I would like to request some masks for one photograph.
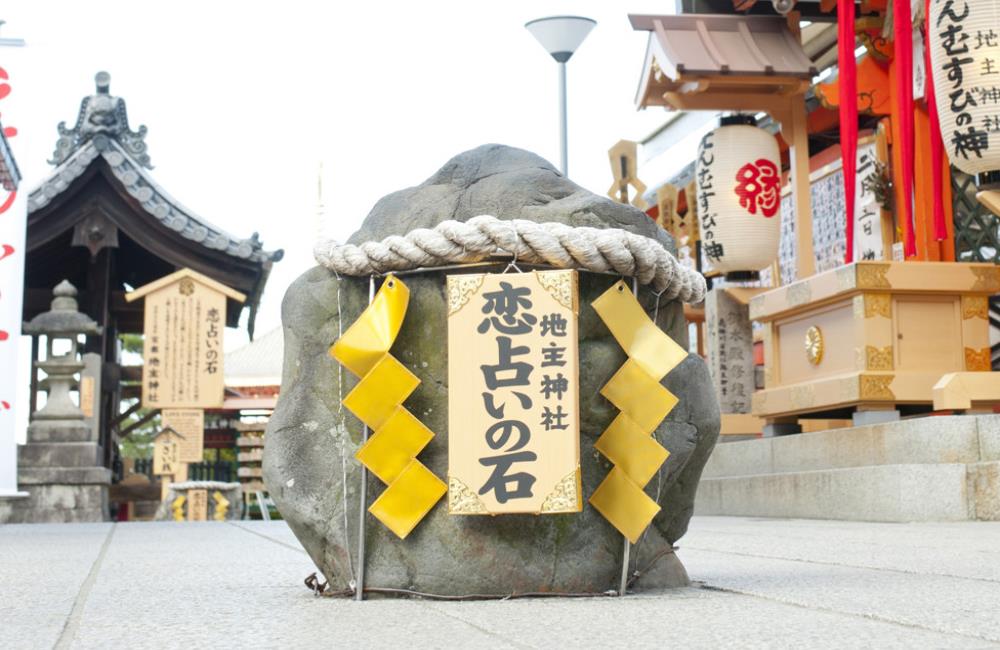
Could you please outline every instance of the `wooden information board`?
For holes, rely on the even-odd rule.
[[[449,314],[448,323],[449,374],[449,513],[456,514],[547,513],[579,512],[582,508],[579,466],[579,371],[577,325],[577,276],[575,271],[539,271],[527,273],[458,275],[448,277]]]
[[[180,451],[182,439],[175,431],[165,428],[154,438],[153,469],[153,474],[172,476],[178,473],[182,462],[180,458]]]
[[[220,408],[224,398],[223,341],[226,318],[226,300],[232,299],[242,302],[246,296],[200,274],[184,269],[127,294],[127,302],[145,297],[144,316],[144,359],[142,383],[142,403],[145,408]]]
[[[169,427],[181,435],[182,439],[178,442],[180,462],[197,463],[203,461],[204,435],[204,411],[200,409],[162,409],[161,414],[162,427]]]
[[[206,489],[192,489],[187,491],[187,517],[188,521],[206,521],[208,509],[208,495]]]

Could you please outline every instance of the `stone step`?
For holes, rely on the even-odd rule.
[[[18,482],[22,489],[30,489],[30,486],[41,485],[82,485],[87,484],[108,485],[111,481],[111,471],[103,467],[19,467],[18,472]]]
[[[57,509],[18,507],[11,511],[3,523],[81,523],[102,522],[108,520],[108,515],[101,508]]]
[[[75,423],[36,420],[28,426],[27,440],[31,442],[86,442],[95,440],[95,434],[88,425],[82,421]]]
[[[975,463],[900,464],[708,478],[703,478],[698,488],[694,514],[896,522],[981,520],[1000,521],[1000,461]]]
[[[723,443],[716,446],[703,473],[705,479],[716,478],[805,472],[830,469],[888,465],[963,464],[1000,460],[1000,415],[978,416],[937,416],[818,432]]]
[[[100,449],[96,442],[31,442],[18,448],[19,466],[24,467],[92,467],[100,465],[99,456]]]

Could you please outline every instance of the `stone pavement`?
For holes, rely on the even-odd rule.
[[[354,601],[313,597],[301,582],[315,568],[282,522],[75,524],[0,525],[0,648],[346,647],[353,648],[412,647],[468,648],[655,647],[900,647],[973,648],[1000,647],[1000,523],[885,524],[823,521],[695,517],[678,553],[697,586],[688,589],[618,598],[513,600],[502,602],[443,602],[408,600]]]

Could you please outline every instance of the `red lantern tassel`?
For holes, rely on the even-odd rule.
[[[932,211],[935,241],[943,241],[947,239],[947,231],[943,201],[943,170],[944,146],[941,134],[936,105],[936,99],[934,93],[929,46],[930,38],[930,10],[931,0],[926,0],[925,7],[924,53],[925,71],[925,98],[929,119],[932,175]]]
[[[896,70],[896,89],[900,114],[895,118],[899,120],[902,169],[900,174],[902,182],[903,196],[904,256],[909,257],[915,255],[916,251],[912,200],[914,167],[913,162],[914,136],[912,78],[913,53],[912,36],[912,22],[910,6],[910,0],[893,0],[894,59]]]
[[[855,45],[855,9],[854,0],[838,0],[838,31],[839,127],[846,213],[846,246],[845,263],[852,263],[854,256],[854,235],[856,176],[856,155],[858,132]]]

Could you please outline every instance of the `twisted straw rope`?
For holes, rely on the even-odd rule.
[[[694,304],[703,301],[706,290],[705,279],[699,272],[684,266],[658,241],[617,228],[574,227],[556,222],[539,223],[525,220],[502,220],[484,214],[462,222],[450,220],[439,223],[432,229],[415,229],[404,236],[394,235],[379,241],[368,241],[359,245],[341,244],[331,240],[318,242],[313,254],[319,264],[340,274],[355,276],[482,261],[491,257],[511,255],[518,261],[636,277],[641,284],[650,285],[656,294]]]

